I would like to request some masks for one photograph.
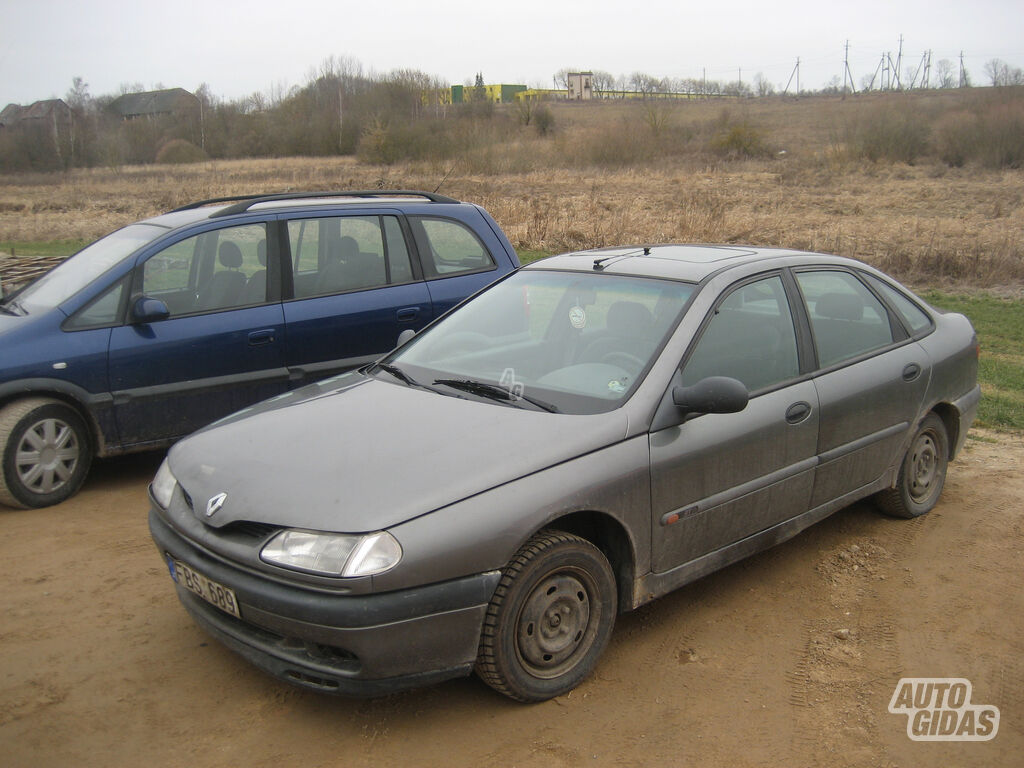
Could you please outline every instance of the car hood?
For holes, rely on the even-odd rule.
[[[355,374],[339,378],[329,389],[319,384],[265,403],[212,425],[175,445],[170,454],[170,468],[193,502],[196,515],[215,528],[240,520],[283,526],[357,533],[384,529],[566,460],[624,439],[628,419],[621,410],[590,416],[560,415],[447,396]],[[209,499],[226,492],[223,506],[210,517],[205,515]]]
[[[4,333],[24,325],[26,322],[30,321],[31,316],[27,315],[11,315],[0,311],[0,334]]]

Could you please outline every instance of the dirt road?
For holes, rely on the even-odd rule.
[[[131,457],[102,463],[78,497],[54,509],[0,512],[0,761],[4,766],[305,766],[502,766],[827,766],[1022,765],[1024,750],[1024,441],[1017,437],[975,435],[949,475],[942,503],[922,520],[900,521],[879,516],[865,503],[846,509],[780,547],[719,572],[620,619],[612,641],[594,676],[571,694],[533,707],[511,703],[472,678],[369,702],[336,699],[288,687],[259,672],[205,636],[182,610],[146,527],[145,487],[160,457]],[[900,677],[968,677],[974,703],[996,705],[1002,717],[995,740],[975,743],[918,743],[907,738],[907,716],[887,713],[889,701]]]

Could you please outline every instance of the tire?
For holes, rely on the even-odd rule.
[[[934,507],[941,495],[948,466],[949,447],[947,431],[941,419],[936,414],[929,414],[920,424],[903,459],[895,487],[876,494],[875,502],[882,511],[890,515],[908,519],[924,515]]]
[[[574,535],[554,530],[542,530],[527,541],[506,567],[485,614],[476,667],[477,675],[496,690],[514,699],[525,702],[543,701],[570,691],[591,672],[611,636],[617,608],[616,579],[604,554],[588,541]]]
[[[46,398],[29,398],[11,403],[0,409],[0,451],[2,455],[0,466],[0,503],[19,508],[38,508],[54,505],[74,495],[80,488],[88,472],[93,456],[90,434],[83,420],[73,408],[59,401]]]

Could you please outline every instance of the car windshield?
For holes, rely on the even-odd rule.
[[[669,332],[675,327],[683,307],[696,286],[673,281],[593,273],[523,270],[484,292],[387,358],[384,370],[411,385],[424,385],[458,396],[482,397],[524,407],[576,414],[610,411],[626,400],[644,376]]]
[[[134,224],[116,231],[96,241],[63,262],[17,293],[12,299],[26,312],[45,310],[58,306],[123,259],[167,231],[165,228],[146,224]]]

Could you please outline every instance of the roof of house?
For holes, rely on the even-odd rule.
[[[65,116],[71,112],[71,108],[61,99],[50,99],[35,102],[28,106],[23,106],[12,103],[7,105],[0,113],[0,125],[12,125],[20,121],[49,118],[55,113]]]
[[[119,97],[109,104],[109,109],[125,117],[140,115],[166,114],[198,106],[198,100],[195,95],[182,88],[174,88],[162,90],[125,94]]]

